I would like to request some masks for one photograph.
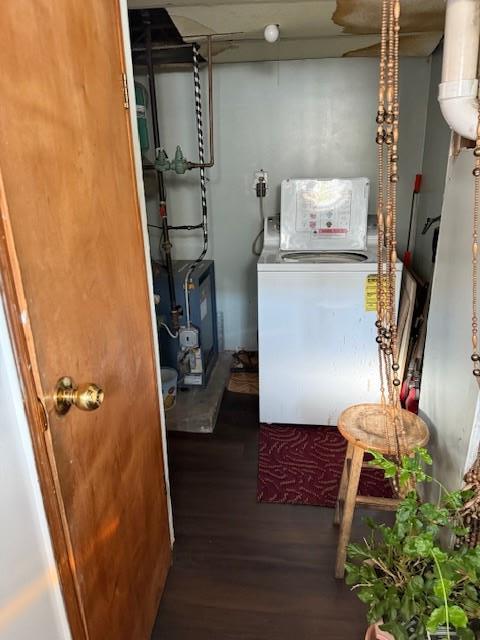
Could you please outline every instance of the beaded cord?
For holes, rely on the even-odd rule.
[[[480,198],[480,108],[479,110],[477,127],[476,144],[474,150],[474,168],[472,172],[474,179],[474,195],[472,229],[472,308],[471,329],[472,351],[471,360],[473,364],[472,372],[480,385],[480,356],[478,350],[478,233]],[[467,531],[464,535],[457,537],[456,543],[457,547],[464,545],[472,548],[480,544],[480,449],[474,464],[464,477],[465,485],[464,490],[470,490],[474,493],[471,498],[463,507],[461,513],[463,523]]]
[[[399,367],[398,358],[396,311],[396,264],[397,258],[396,243],[398,163],[399,107],[399,62],[400,0],[382,0],[380,60],[379,67],[379,100],[376,118],[377,127],[376,136],[378,165],[377,238],[377,318],[376,323],[379,360],[381,403],[390,407],[393,411],[385,411],[385,436],[388,447],[394,457],[398,458],[405,449],[403,427],[401,419],[399,395],[401,381],[398,376]]]
[[[475,165],[473,170],[474,182],[474,198],[473,215],[472,238],[472,315],[471,326],[472,352],[471,359],[473,363],[473,374],[480,383],[480,356],[478,352],[478,253],[478,232],[480,197],[480,112],[479,110],[476,145],[474,151]]]

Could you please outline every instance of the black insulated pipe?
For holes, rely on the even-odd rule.
[[[212,44],[212,37],[207,35],[208,59],[208,107],[209,129],[209,150],[210,158],[208,162],[201,159],[199,163],[189,162],[187,167],[190,169],[199,168],[201,169],[206,168],[210,168],[214,166],[214,130],[213,107],[213,67]],[[197,54],[196,52],[197,60],[197,74],[198,72],[198,44],[194,44],[194,49],[196,46]]]
[[[162,224],[162,248],[164,252],[168,279],[172,326],[176,330],[179,324],[179,309],[177,305],[176,298],[171,251],[172,245],[169,236],[169,229],[166,204],[166,193],[163,173],[156,171],[159,196],[159,212]],[[158,118],[156,88],[152,52],[152,31],[150,15],[148,10],[142,12],[142,16],[145,28],[145,49],[151,106],[155,152],[160,146],[160,139]]]

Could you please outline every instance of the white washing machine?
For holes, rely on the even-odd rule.
[[[264,249],[258,261],[258,305],[260,422],[314,425],[335,425],[340,413],[351,404],[379,401],[379,378],[375,323],[376,317],[376,235],[367,231],[368,205],[368,179],[346,180],[291,180],[282,182],[281,220],[266,219]],[[399,293],[402,264],[397,264],[397,301]]]

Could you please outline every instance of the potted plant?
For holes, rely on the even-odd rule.
[[[480,618],[480,546],[473,549],[465,547],[452,549],[448,543],[453,534],[461,535],[465,531],[462,526],[461,509],[472,493],[468,491],[447,491],[440,483],[425,472],[425,466],[433,463],[427,449],[418,448],[411,457],[403,456],[399,465],[372,450],[372,464],[383,469],[387,478],[397,478],[400,488],[407,491],[397,510],[393,527],[366,519],[372,533],[362,544],[349,544],[346,581],[368,607],[367,619],[371,625],[376,624],[381,631],[378,637],[392,637],[396,640],[421,640],[443,638],[472,640],[476,637],[471,624]],[[421,482],[436,482],[440,491],[438,503],[423,502],[416,489],[409,491],[407,487],[418,487]]]

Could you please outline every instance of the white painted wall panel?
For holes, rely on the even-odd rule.
[[[70,635],[57,575],[35,464],[32,447],[3,307],[0,300],[0,521],[0,640],[68,640]]]
[[[418,199],[415,247],[413,254],[413,266],[416,272],[427,282],[431,279],[433,269],[432,258],[432,250],[433,226],[426,235],[422,235],[422,230],[428,217],[433,218],[441,214],[443,199],[451,133],[441,113],[438,101],[438,85],[440,81],[443,49],[439,48],[432,56],[432,64],[428,105],[424,155],[422,171],[423,177],[421,192]]]
[[[478,429],[473,429],[478,395],[478,385],[472,374],[471,356],[471,223],[474,181],[472,176],[473,154],[471,150],[463,150],[457,159],[450,159],[447,175],[436,269],[434,277],[426,346],[420,404],[420,411],[431,427],[431,449],[435,463],[434,475],[451,489],[458,488],[461,484],[466,462],[477,451]]]

